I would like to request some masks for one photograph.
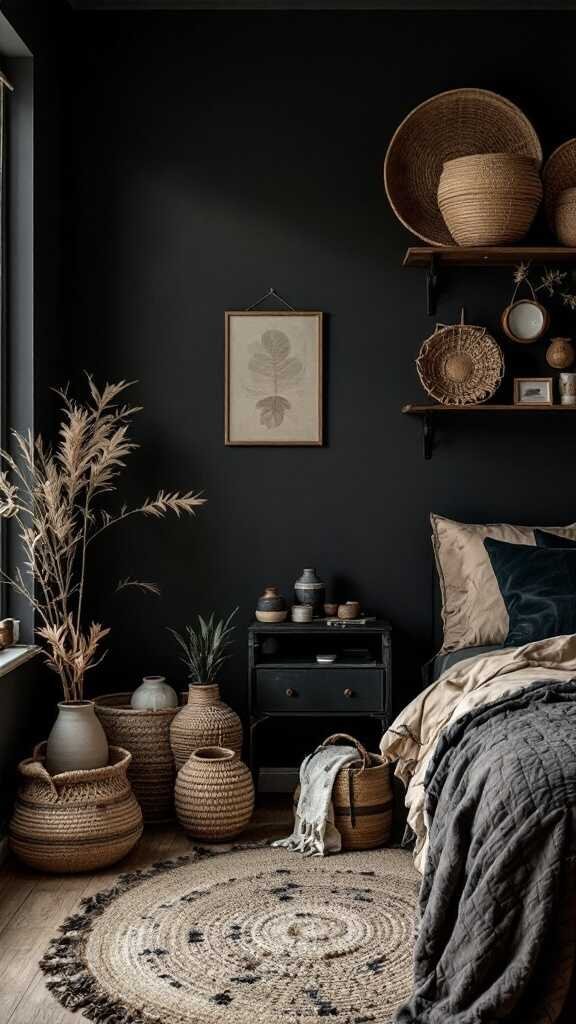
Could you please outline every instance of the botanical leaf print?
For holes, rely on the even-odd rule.
[[[290,403],[284,398],[280,396],[271,396],[260,400],[256,403],[256,407],[261,409],[260,422],[268,428],[279,426],[283,420],[285,410],[290,409]]]
[[[263,332],[258,348],[253,353],[249,361],[248,367],[252,377],[252,393],[261,394],[267,396],[256,402],[256,407],[260,412],[260,422],[269,429],[280,426],[287,410],[291,408],[290,402],[279,392],[301,385],[304,368],[300,359],[290,355],[291,341],[283,331],[272,329]]]

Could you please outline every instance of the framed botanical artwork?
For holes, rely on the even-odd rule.
[[[248,311],[228,311],[225,315],[225,444],[232,445],[323,445],[323,314],[319,312],[252,310]]]
[[[553,404],[553,379],[550,377],[538,377],[534,378],[514,378],[514,404],[528,406],[549,406]]]

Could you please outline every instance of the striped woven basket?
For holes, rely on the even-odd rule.
[[[203,747],[194,751],[178,774],[175,789],[175,802],[178,819],[184,830],[193,838],[209,840],[226,840],[239,834],[249,823],[253,812],[255,795],[251,773],[234,750],[218,747]]]
[[[22,761],[19,766],[21,780],[13,816],[9,828],[10,845],[15,854],[29,866],[42,871],[60,873],[70,873],[94,870],[110,865],[124,857],[137,843],[143,831],[142,813],[126,776],[131,757],[128,751],[118,747],[109,747],[110,764],[102,768],[67,772],[50,775],[45,767],[46,742],[35,748],[33,757]]]
[[[156,823],[172,820],[174,816],[174,786],[176,774],[170,742],[170,726],[180,708],[170,708],[158,710],[132,708],[130,704],[131,692],[108,694],[95,698],[95,711],[105,731],[109,743],[129,750],[132,755],[128,776],[147,823]]]
[[[372,849],[389,844],[393,822],[393,794],[389,766],[380,755],[368,753],[360,742],[348,734],[338,733],[330,736],[322,743],[320,749],[343,741],[356,747],[359,753],[360,767],[356,765],[346,766],[339,771],[333,786],[332,795],[336,827],[342,836],[342,849],[347,851]],[[297,806],[300,790],[298,785],[294,795],[294,810]]]

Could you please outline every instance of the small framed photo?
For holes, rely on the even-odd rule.
[[[514,404],[526,406],[548,406],[553,405],[553,378],[549,377],[538,377],[534,378],[514,378]]]
[[[323,316],[322,312],[278,311],[228,311],[225,315],[225,445],[323,445]]]

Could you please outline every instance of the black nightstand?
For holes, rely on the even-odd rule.
[[[256,777],[257,761],[255,746],[256,731],[262,723],[272,718],[343,718],[350,724],[341,723],[343,732],[353,730],[352,720],[360,718],[378,719],[384,731],[392,720],[391,624],[385,620],[363,625],[352,624],[329,626],[322,622],[269,624],[255,623],[249,627],[249,764]],[[318,663],[315,655],[336,654],[336,660],[329,664]]]

